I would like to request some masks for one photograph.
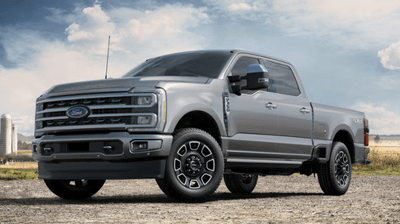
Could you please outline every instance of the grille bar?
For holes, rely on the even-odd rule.
[[[86,107],[90,108],[91,110],[100,109],[112,109],[116,108],[127,109],[146,108],[150,106],[144,105],[90,105]],[[71,107],[61,107],[57,108],[48,109],[41,111],[39,111],[35,114],[40,114],[58,112],[64,112],[70,108]]]

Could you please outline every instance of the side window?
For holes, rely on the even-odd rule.
[[[247,57],[246,56],[239,58],[239,59],[234,66],[231,71],[231,74],[234,75],[245,76],[247,72],[247,69],[248,65],[253,64],[260,64],[258,60],[255,58]],[[239,82],[235,83],[235,85],[239,85],[243,87],[246,86],[247,86],[247,81],[244,79]],[[247,94],[251,94],[257,91],[258,90],[254,90],[242,89],[242,93]]]
[[[273,62],[263,59],[262,58],[262,63],[267,69],[269,73],[270,78],[269,81],[268,92],[273,92],[288,95],[296,96],[300,95],[300,91],[296,80],[292,71],[290,67],[285,65]]]

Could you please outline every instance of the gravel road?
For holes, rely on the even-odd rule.
[[[84,222],[99,223],[222,223],[400,223],[400,176],[353,176],[349,191],[344,196],[325,196],[319,186],[317,178],[297,175],[287,177],[279,176],[260,177],[255,192],[246,197],[230,194],[223,182],[215,194],[211,196],[207,202],[198,204],[192,204],[178,203],[171,200],[162,193],[154,180],[108,180],[98,193],[91,198],[83,201],[69,201],[61,199],[52,194],[41,180],[31,181],[0,181],[0,223],[80,223]]]

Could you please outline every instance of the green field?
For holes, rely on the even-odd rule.
[[[355,175],[400,175],[400,147],[379,147],[373,146],[369,155],[368,154],[368,159],[372,161],[372,163],[368,165],[356,164],[353,165],[352,173]],[[9,163],[8,165],[0,165],[0,180],[29,180],[38,179],[37,162],[17,162],[13,163]],[[23,152],[22,154],[27,154]]]
[[[36,169],[24,169],[6,168],[0,168],[0,181],[20,180],[31,180],[38,179],[38,170]]]

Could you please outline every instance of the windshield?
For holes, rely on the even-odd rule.
[[[223,67],[230,57],[232,55],[228,52],[219,51],[213,52],[207,51],[209,52],[194,52],[180,53],[162,56],[156,58],[150,59],[136,67],[122,77],[137,77],[160,76],[190,76],[199,77],[218,78],[219,75]]]

